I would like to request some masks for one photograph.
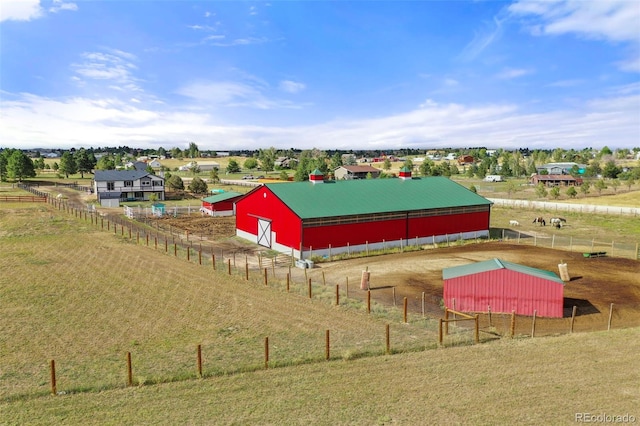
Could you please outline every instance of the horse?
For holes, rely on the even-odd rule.
[[[516,220],[510,220],[509,225],[512,226],[518,226],[520,225],[518,221]]]
[[[564,222],[565,223],[566,223],[566,219],[558,217],[555,217],[550,219],[550,224],[554,226],[558,229],[562,228]]]
[[[541,225],[542,226],[546,226],[546,222],[543,217],[536,217],[533,221],[532,223],[537,223]]]

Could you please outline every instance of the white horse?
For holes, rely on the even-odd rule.
[[[520,225],[518,221],[514,220],[510,220],[509,225],[512,226],[518,226]]]
[[[554,226],[559,229],[562,228],[564,222],[565,223],[566,223],[566,219],[558,217],[555,217],[550,219],[550,223],[553,227]]]

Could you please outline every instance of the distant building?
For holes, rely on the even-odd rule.
[[[557,163],[549,163],[536,167],[537,173],[540,174],[544,173],[545,170],[548,175],[566,175],[570,174],[574,167],[577,167],[578,174],[582,175],[586,172],[587,165],[583,164],[579,164],[574,162],[559,162]]]
[[[365,165],[357,165],[355,166],[341,166],[335,169],[334,176],[336,180],[364,179],[365,180],[370,173],[372,178],[378,178],[381,172],[380,169],[371,166]]]
[[[580,186],[584,181],[580,178],[576,178],[571,175],[553,174],[545,175],[541,175],[537,174],[539,175],[534,175],[530,178],[530,182],[534,185],[538,185],[540,183],[547,187],[568,186]]]
[[[103,207],[118,207],[120,201],[148,201],[151,194],[156,194],[158,200],[164,200],[164,178],[152,174],[145,171],[131,170],[96,170],[94,176],[94,193],[96,193],[98,201]]]

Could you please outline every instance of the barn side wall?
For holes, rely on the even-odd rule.
[[[490,306],[491,312],[500,313],[510,313],[514,311],[519,315],[532,316],[535,309],[537,316],[557,318],[563,317],[564,288],[562,284],[507,269],[499,269],[445,280],[443,294],[444,302],[447,307],[453,308],[455,298],[455,309],[464,312],[487,312]]]
[[[290,248],[299,249],[299,244],[301,237],[301,231],[300,218],[265,186],[261,186],[236,203],[236,234],[257,244],[258,224],[258,217],[266,219],[271,221],[272,243],[272,248],[290,254]],[[289,251],[277,249],[279,247],[288,247]]]

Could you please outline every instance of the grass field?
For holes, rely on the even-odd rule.
[[[314,284],[314,299],[307,298],[304,283],[293,283],[291,293],[285,293],[282,278],[265,286],[257,273],[247,282],[236,268],[231,275],[148,248],[41,204],[1,203],[0,208],[0,342],[0,423],[13,424],[272,424],[573,424],[577,413],[632,415],[640,422],[640,369],[637,362],[640,337],[639,328],[547,338],[488,341],[480,345],[436,349],[436,322],[414,317],[405,325],[398,310],[377,307],[368,315],[361,302],[345,300],[337,307],[332,302],[332,290]],[[633,217],[604,232],[608,238],[638,237],[640,231],[626,229]],[[49,360],[56,359],[59,397],[50,396]],[[134,388],[126,388],[125,352],[132,352]],[[204,379],[195,378],[196,345],[202,345]],[[385,326],[390,323],[392,355],[384,355]],[[264,337],[270,337],[270,370],[264,370]],[[514,213],[505,208],[492,212],[492,222],[509,218]],[[331,331],[331,361],[325,361],[325,330]],[[594,219],[570,217],[573,227]],[[609,223],[619,219],[607,215]]]

